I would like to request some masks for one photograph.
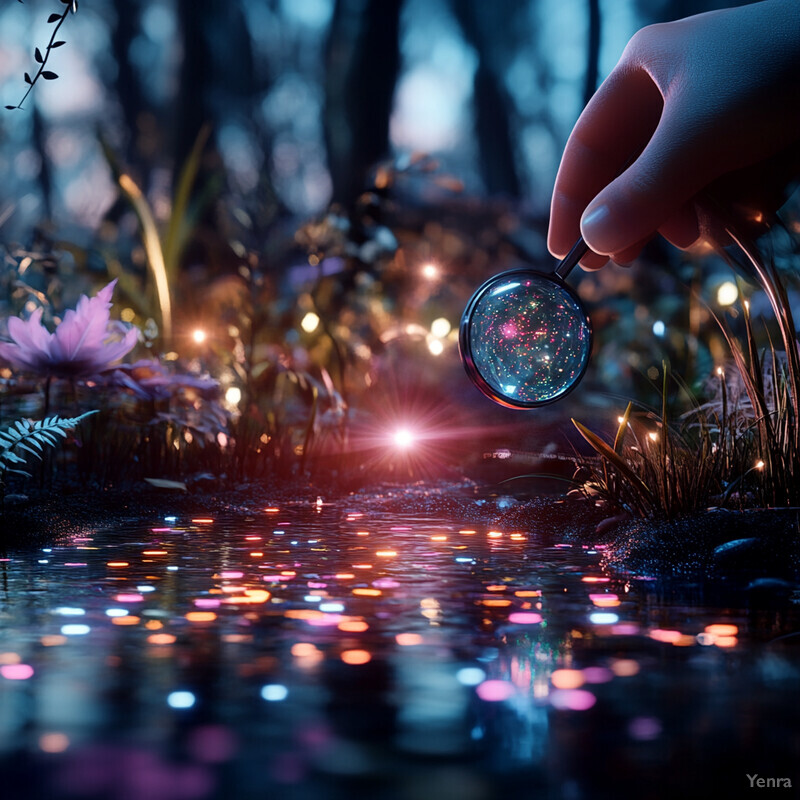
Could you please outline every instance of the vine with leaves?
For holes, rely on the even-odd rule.
[[[64,7],[62,13],[51,13],[48,18],[48,24],[55,25],[48,43],[43,54],[39,47],[35,47],[34,58],[39,67],[33,77],[26,71],[23,76],[28,88],[18,105],[5,105],[6,110],[22,109],[24,103],[39,79],[54,80],[58,78],[58,73],[45,69],[52,50],[62,46],[67,42],[57,39],[59,31],[70,12],[76,14],[78,9],[78,0],[59,0]],[[23,0],[17,1],[23,4]]]

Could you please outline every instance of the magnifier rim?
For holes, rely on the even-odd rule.
[[[544,406],[560,400],[570,393],[580,382],[588,367],[593,343],[593,332],[590,318],[578,294],[556,274],[528,268],[515,268],[498,274],[484,281],[472,295],[462,315],[459,332],[459,350],[466,373],[470,379],[484,395],[503,406],[518,409],[529,409]],[[553,283],[566,292],[581,312],[586,323],[588,335],[588,344],[587,355],[577,376],[569,386],[554,396],[543,400],[513,400],[501,394],[485,379],[476,366],[473,356],[469,333],[475,309],[489,287],[500,281],[524,275],[543,279]]]

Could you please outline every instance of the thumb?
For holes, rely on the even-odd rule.
[[[666,103],[660,120],[649,142],[638,158],[618,177],[606,186],[587,206],[581,218],[581,234],[591,250],[602,255],[613,255],[624,251],[653,235],[665,221],[675,216],[684,204],[716,176],[708,159],[703,160],[701,143],[697,136],[687,136],[687,118]]]

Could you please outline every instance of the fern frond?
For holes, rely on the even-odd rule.
[[[57,415],[33,422],[27,419],[19,420],[0,433],[0,465],[5,470],[11,470],[9,465],[25,463],[25,459],[16,452],[17,449],[31,454],[41,461],[44,446],[55,446],[58,442],[57,437],[66,438],[67,432],[75,428],[84,419],[97,411],[90,411],[76,417],[70,418],[59,418]]]

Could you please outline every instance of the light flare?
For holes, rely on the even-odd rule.
[[[396,447],[403,450],[410,448],[414,444],[416,437],[410,429],[406,428],[399,428],[394,433],[392,437]]]

